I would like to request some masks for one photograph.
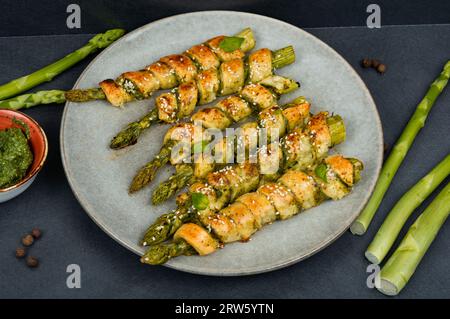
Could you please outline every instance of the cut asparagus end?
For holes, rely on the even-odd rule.
[[[253,32],[251,28],[245,28],[237,34],[234,36],[239,37],[244,39],[244,40],[241,45],[240,48],[243,52],[247,52],[251,50],[255,47],[255,41]]]
[[[190,255],[195,254],[195,250],[186,242],[183,240],[179,240],[174,242],[156,245],[149,247],[146,253],[142,256],[141,261],[143,263],[153,265],[160,265],[166,263],[170,259],[182,255]]]
[[[327,118],[327,123],[331,137],[331,142],[332,146],[334,146],[341,143],[345,140],[346,136],[346,132],[344,122],[342,118],[338,115],[334,115],[332,116]]]
[[[80,89],[70,90],[65,93],[65,97],[67,101],[76,102],[85,102],[93,100],[102,100],[106,99],[106,97],[102,89],[100,88],[94,88],[90,89]]]
[[[354,172],[354,184],[358,183],[360,181],[361,177],[361,172],[364,168],[364,167],[363,163],[359,160],[355,158],[348,158],[348,160],[352,163]]]
[[[272,75],[260,81],[260,84],[273,90],[276,94],[280,95],[289,93],[299,88],[300,87],[300,83],[288,78],[276,75]]]
[[[295,53],[293,46],[287,46],[287,47],[277,50],[273,52],[272,65],[274,69],[276,69],[281,68],[290,64],[294,63],[296,58]]]

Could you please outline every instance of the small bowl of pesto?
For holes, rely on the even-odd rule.
[[[26,190],[32,183],[43,166],[47,156],[48,150],[48,142],[45,134],[43,130],[36,121],[23,113],[16,111],[0,109],[0,203],[7,201],[17,196]]]

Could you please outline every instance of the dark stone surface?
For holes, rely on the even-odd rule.
[[[117,1],[105,0],[41,0],[37,2],[33,0],[2,0],[0,7],[0,36],[19,35],[44,35],[53,34],[96,33],[112,27],[121,27],[131,30],[149,22],[169,16],[188,12],[208,10],[231,10],[248,12],[271,16],[288,22],[303,28],[313,27],[350,26],[365,26],[368,14],[365,10],[369,4],[375,3],[381,7],[383,25],[439,24],[450,23],[450,2],[443,0],[291,0],[219,0],[197,1],[175,0],[168,1],[152,0]],[[73,3],[78,4],[82,11],[81,29],[67,29],[66,24],[67,15],[66,10],[68,5]]]
[[[126,298],[244,298],[317,298],[321,297],[378,298],[381,294],[366,287],[366,268],[368,263],[363,257],[364,251],[385,216],[402,194],[446,155],[450,148],[450,111],[450,88],[446,89],[438,101],[393,182],[368,233],[363,237],[355,237],[348,232],[332,245],[311,258],[290,267],[270,273],[246,277],[224,278],[200,276],[183,273],[161,267],[149,267],[139,264],[137,257],[108,237],[87,216],[74,197],[64,175],[59,152],[59,129],[63,105],[42,106],[25,111],[42,125],[49,137],[50,151],[47,163],[31,188],[19,197],[0,206],[0,298],[93,298],[121,297]],[[351,63],[367,84],[375,99],[382,119],[386,144],[392,145],[423,95],[450,55],[450,26],[424,26],[406,27],[398,26],[372,30],[365,28],[334,28],[306,29],[333,47]],[[0,84],[49,63],[83,44],[89,35],[0,38]],[[450,226],[445,225],[412,279],[399,297],[410,298],[449,297],[450,277],[448,258],[450,251]],[[40,259],[39,269],[29,269],[14,257],[15,248],[19,245],[21,236],[36,226],[43,230],[43,237],[32,246],[32,254]],[[35,89],[69,89],[89,61],[85,61],[52,81]],[[66,266],[73,263],[80,264],[82,272],[82,289],[68,289],[66,285]],[[382,76],[373,71],[359,68],[359,60],[364,57],[379,58],[388,65],[388,71]],[[414,217],[430,202],[431,197],[421,207]]]

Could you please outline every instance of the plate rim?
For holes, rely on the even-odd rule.
[[[367,86],[349,62],[330,46],[322,40],[299,27],[278,19],[262,15],[247,12],[228,10],[207,10],[179,14],[167,17],[150,22],[127,33],[122,37],[96,55],[94,59],[88,64],[79,76],[73,86],[77,87],[87,71],[102,55],[111,50],[119,43],[153,25],[168,20],[174,20],[182,16],[212,14],[221,14],[240,15],[262,19],[273,22],[284,24],[285,26],[294,28],[301,32],[304,36],[312,38],[318,44],[333,53],[335,57],[341,61],[349,71],[350,75],[356,79],[360,84],[366,96],[369,98],[370,106],[374,111],[376,119],[375,123],[377,130],[379,140],[383,143],[384,139],[381,119],[375,102]],[[273,271],[290,266],[314,255],[330,245],[345,233],[362,210],[368,201],[372,193],[379,176],[383,162],[383,148],[379,146],[379,152],[375,169],[375,178],[370,182],[368,190],[363,197],[360,204],[355,210],[358,214],[346,221],[340,229],[307,253],[295,256],[277,264],[269,266],[253,267],[249,269],[242,268],[237,271],[222,271],[219,269],[215,271],[185,265],[181,267],[171,264],[170,261],[162,266],[176,270],[199,275],[214,276],[241,276],[254,275]],[[142,255],[139,251],[119,238],[109,227],[99,220],[91,210],[95,212],[88,202],[83,200],[77,191],[73,184],[71,173],[68,167],[64,143],[64,130],[68,109],[68,105],[72,102],[66,101],[60,125],[60,153],[65,175],[71,189],[75,197],[86,213],[94,222],[98,227],[119,244],[137,255]]]

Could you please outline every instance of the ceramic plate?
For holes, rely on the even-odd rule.
[[[184,14],[153,22],[130,33],[99,54],[81,75],[74,88],[96,87],[102,79],[115,77],[127,70],[137,70],[165,55],[180,52],[215,35],[226,34],[231,35],[246,27],[251,27],[256,35],[257,47],[280,48],[290,44],[294,45],[297,55],[297,61],[294,65],[278,70],[279,74],[291,77],[301,82],[301,89],[282,98],[282,103],[298,95],[305,95],[312,103],[312,112],[327,110],[341,115],[347,124],[347,140],[333,151],[361,159],[365,165],[362,180],[348,197],[336,202],[327,202],[286,221],[274,223],[257,232],[249,243],[234,243],[207,257],[179,257],[167,263],[168,267],[193,273],[213,275],[239,275],[259,273],[281,268],[304,259],[330,244],[347,229],[366,203],[376,181],[382,161],[382,130],[375,104],[365,85],[348,63],[330,47],[305,31],[281,21],[257,15],[237,12],[214,11]],[[138,241],[148,225],[157,217],[175,207],[174,201],[155,207],[150,205],[150,198],[153,186],[173,172],[168,166],[151,186],[133,196],[128,195],[127,188],[136,171],[159,150],[163,136],[168,126],[155,126],[148,130],[135,146],[119,151],[113,151],[108,148],[109,140],[129,122],[145,114],[155,103],[151,100],[128,103],[124,109],[115,108],[102,101],[95,101],[81,105],[67,103],[62,121],[61,132],[61,149],[64,168],[73,191],[83,207],[95,222],[114,239],[135,253],[142,254],[144,250],[138,245]]]

